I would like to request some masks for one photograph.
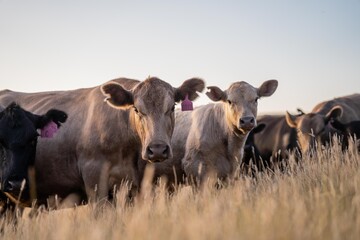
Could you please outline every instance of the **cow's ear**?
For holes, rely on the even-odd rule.
[[[332,119],[336,119],[342,116],[343,110],[341,106],[335,106],[326,114],[325,118],[325,122],[326,124]]]
[[[123,88],[120,84],[116,83],[108,83],[103,85],[102,85],[101,89],[102,93],[107,97],[103,100],[105,101],[112,107],[116,108],[120,108],[120,109],[128,107],[134,104],[133,96],[132,92],[129,91]]]
[[[258,95],[261,97],[267,97],[272,95],[276,90],[278,86],[278,81],[276,80],[266,80],[258,89]]]
[[[66,122],[68,116],[67,115],[65,112],[55,109],[51,109],[45,114],[46,124],[51,121],[55,122],[59,128],[62,125],[60,124]]]
[[[298,116],[305,115],[305,113],[301,108],[297,108]]]
[[[205,83],[202,79],[198,78],[190,78],[192,79],[185,80],[181,86],[177,88],[175,88],[175,102],[178,102],[184,100],[187,95],[188,97],[188,99],[192,101],[196,99],[199,95],[198,96],[197,92],[202,92],[205,87]]]
[[[264,129],[266,126],[266,124],[262,123],[258,124],[252,131],[254,135],[255,134],[259,133],[264,130]]]
[[[298,118],[299,116],[294,115],[290,114],[287,110],[286,112],[286,121],[288,125],[292,128],[297,128]]]
[[[207,87],[209,91],[205,94],[213,101],[225,101],[227,100],[227,96],[226,92],[222,90],[216,86],[211,86]]]
[[[23,110],[26,115],[28,119],[32,121],[35,127],[41,131],[40,136],[50,138],[54,136],[60,126],[60,122],[65,122],[67,118],[67,114],[62,111],[51,109],[53,110],[49,110],[46,114],[42,115],[33,114],[33,113]]]
[[[346,129],[345,125],[340,122],[339,121],[335,119],[331,119],[330,124],[331,122],[331,126],[340,131],[343,133],[344,133]]]

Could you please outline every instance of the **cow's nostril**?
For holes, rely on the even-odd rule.
[[[12,192],[13,191],[13,187],[12,184],[7,181],[7,182],[4,183],[4,191],[7,192]]]
[[[169,146],[166,145],[164,151],[163,150],[163,155],[166,155],[167,156],[169,152]]]
[[[151,147],[147,147],[147,152],[150,156],[151,155],[153,154],[153,150],[152,152]]]
[[[20,190],[20,183],[13,181],[8,181],[5,183],[4,190],[6,192],[13,192],[17,191],[16,192]]]

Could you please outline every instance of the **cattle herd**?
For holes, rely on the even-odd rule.
[[[222,90],[215,86],[208,86],[206,95],[215,103],[200,106],[191,111],[182,111],[174,106],[186,99],[195,100],[205,87],[205,82],[198,78],[187,79],[180,87],[174,87],[157,77],[150,77],[143,81],[124,78],[114,79],[100,86],[68,91],[54,91],[34,93],[25,93],[6,90],[0,91],[0,193],[1,211],[4,212],[15,200],[28,206],[36,198],[36,205],[48,205],[50,199],[54,196],[61,200],[72,194],[77,194],[83,202],[111,199],[115,190],[125,182],[131,182],[130,193],[136,193],[141,184],[146,166],[150,164],[154,167],[155,179],[165,175],[169,188],[179,183],[201,185],[207,177],[215,177],[221,182],[230,182],[246,172],[263,171],[285,161],[291,152],[300,158],[304,154],[311,155],[319,144],[328,144],[336,133],[342,140],[344,151],[349,143],[347,138],[360,136],[360,93],[337,98],[317,104],[310,113],[305,113],[299,109],[297,114],[271,115],[257,116],[258,98],[271,96],[277,89],[278,81],[272,80],[264,81],[259,87],[255,87],[246,82],[236,82],[230,85],[228,89]],[[34,169],[35,177],[31,180],[28,173],[29,168]]]

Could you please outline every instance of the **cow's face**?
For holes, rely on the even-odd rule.
[[[335,119],[341,116],[342,112],[342,108],[340,106],[336,106],[329,110],[325,115],[317,113],[311,113],[300,115],[292,115],[286,111],[286,120],[289,126],[297,130],[297,136],[300,147],[303,154],[312,153],[316,150],[316,146],[319,145],[328,143],[330,141],[331,137],[336,131],[329,123],[330,119]]]
[[[258,99],[261,97],[271,96],[277,88],[278,84],[277,80],[268,80],[263,83],[258,89],[245,82],[238,82],[234,83],[225,91],[223,91],[217,87],[207,87],[210,91],[206,93],[209,98],[214,101],[220,101],[224,102],[225,106],[225,113],[227,121],[232,128],[236,133],[245,135],[256,126],[256,119],[257,113]]]
[[[25,181],[23,196],[27,198],[28,190],[28,167],[34,164],[35,158],[37,139],[39,135],[37,130],[47,126],[47,124],[53,121],[60,126],[60,122],[66,122],[67,115],[64,112],[56,110],[51,110],[45,115],[36,115],[22,109],[19,105],[13,103],[0,113],[0,157],[1,169],[0,173],[1,183],[1,190],[7,192],[17,195],[19,194],[23,180]]]
[[[170,143],[174,128],[174,115],[175,103],[185,99],[186,95],[192,100],[196,99],[198,95],[196,92],[201,92],[204,88],[204,81],[197,78],[190,79],[186,81],[178,88],[174,88],[169,84],[157,78],[151,77],[140,83],[130,91],[125,90],[119,83],[108,83],[102,86],[102,93],[107,96],[106,100],[110,106],[121,109],[128,109],[132,122],[141,141],[141,155],[144,160],[153,161],[162,161],[172,157],[172,150]]]

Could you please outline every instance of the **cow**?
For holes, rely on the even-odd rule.
[[[277,90],[278,80],[267,80],[258,89],[244,81],[232,83],[228,89],[224,91],[215,86],[210,86],[206,95],[213,101],[219,103],[212,103],[198,107],[192,112],[180,112],[176,117],[176,125],[173,139],[174,147],[181,148],[173,150],[182,154],[178,156],[174,156],[176,162],[180,161],[188,180],[201,185],[204,181],[205,177],[215,174],[215,177],[225,181],[234,179],[235,173],[238,168],[243,156],[243,148],[247,137],[249,133],[256,125],[258,98],[270,96]]]
[[[243,157],[241,163],[241,170],[252,175],[258,171],[259,171],[263,170],[264,166],[263,161],[258,148],[257,147],[254,140],[254,136],[263,131],[266,126],[264,123],[259,124],[261,123],[258,122],[257,126],[250,131],[247,138],[244,146],[244,150]]]
[[[55,132],[67,119],[67,115],[65,112],[55,109],[51,109],[42,115],[37,115],[23,109],[19,104],[12,102],[0,112],[0,167],[0,175],[1,183],[0,188],[2,200],[6,202],[4,198],[19,199],[25,204],[26,202],[29,205],[30,198],[28,168],[34,165],[37,142],[40,135],[39,131],[41,131],[41,136],[46,137],[51,137]],[[55,125],[55,131],[50,135],[43,135],[52,125]]]
[[[289,158],[289,153],[294,151],[298,152],[297,134],[295,129],[288,126],[285,115],[272,115],[267,115],[259,116],[257,120],[259,124],[265,124],[266,126],[264,130],[254,135],[254,142],[260,154],[262,159],[265,166],[270,167],[275,163],[280,163]],[[300,116],[304,113],[300,113],[296,116]]]
[[[286,111],[286,120],[288,125],[297,130],[297,137],[302,154],[308,154],[312,155],[316,149],[316,145],[325,145],[329,143],[333,134],[336,133],[335,129],[329,123],[331,119],[338,119],[341,123],[345,123],[353,121],[360,120],[360,94],[356,94],[335,98],[331,100],[321,102],[315,106],[311,112],[300,116],[293,115]]]
[[[348,148],[350,138],[353,138],[357,143],[358,150],[360,151],[360,145],[358,141],[360,137],[360,120],[356,121],[352,121],[347,123],[342,123],[336,119],[332,119],[330,122],[331,126],[337,130],[338,132],[339,130],[339,136],[342,141],[343,148],[344,150]]]
[[[108,198],[115,189],[128,180],[135,191],[139,186],[141,175],[137,167],[138,159],[151,162],[162,161],[173,156],[170,141],[174,127],[174,113],[175,103],[179,102],[187,96],[191,100],[195,100],[206,85],[201,78],[192,78],[187,80],[178,88],[173,87],[168,83],[156,77],[150,77],[142,81],[126,78],[114,79],[95,87],[64,91],[56,91],[33,93],[21,93],[7,90],[0,92],[0,103],[7,102],[15,99],[32,112],[41,112],[49,106],[60,108],[67,112],[69,116],[62,131],[53,138],[45,140],[39,139],[35,165],[38,203],[45,203],[49,196],[57,195],[59,199],[63,198],[72,193],[77,193],[85,201],[95,201]]]

